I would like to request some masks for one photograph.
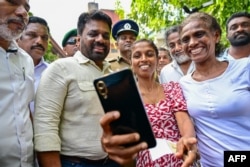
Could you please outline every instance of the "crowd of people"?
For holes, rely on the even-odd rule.
[[[189,15],[178,25],[168,28],[165,33],[166,47],[157,47],[153,41],[148,39],[139,39],[139,25],[131,19],[123,19],[113,25],[110,17],[102,11],[96,10],[79,14],[77,27],[66,33],[62,42],[62,47],[68,58],[61,58],[49,64],[44,59],[48,46],[50,35],[50,29],[45,19],[37,16],[29,16],[29,0],[0,0],[0,90],[1,94],[0,101],[0,166],[9,167],[96,167],[100,166],[107,167],[188,167],[192,166],[215,167],[224,167],[224,151],[241,150],[250,150],[250,124],[248,120],[250,113],[250,15],[246,12],[233,13],[226,22],[226,35],[230,45],[227,49],[220,42],[222,32],[221,27],[212,15],[202,12],[196,12]],[[132,70],[136,79],[138,88],[157,143],[155,150],[164,150],[160,142],[171,143],[176,147],[176,152],[163,152],[156,160],[152,157],[152,152],[143,141],[134,145],[127,145],[139,141],[140,137],[138,133],[120,134],[113,134],[110,125],[121,116],[119,111],[112,111],[105,114],[94,87],[93,83],[94,79],[127,67]],[[111,36],[113,37],[120,54],[117,58],[107,59],[110,49]]]

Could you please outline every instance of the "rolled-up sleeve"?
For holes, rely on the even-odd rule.
[[[65,74],[64,68],[57,63],[52,63],[44,72],[41,79],[38,87],[36,96],[35,101],[35,109],[34,126],[35,136],[34,134],[35,144],[35,151],[61,151],[61,141],[59,135],[59,130],[60,118],[63,108],[65,98],[67,91],[67,85],[66,78],[67,74]]]

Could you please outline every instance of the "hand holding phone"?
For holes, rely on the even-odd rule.
[[[105,112],[113,111],[116,110],[120,112],[120,119],[116,120],[111,123],[111,127],[113,134],[124,134],[136,132],[140,134],[140,142],[144,141],[147,142],[149,148],[155,147],[156,141],[149,121],[137,87],[135,79],[131,70],[129,69],[124,69],[110,74],[94,80],[94,85],[101,103]],[[138,144],[134,143],[132,144]]]

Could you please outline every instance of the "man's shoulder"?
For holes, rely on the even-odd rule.
[[[169,70],[174,69],[174,63],[172,62],[166,65],[162,68],[162,72],[165,73],[167,72],[167,74]]]
[[[107,62],[112,63],[117,61],[117,57],[109,57],[105,59]]]
[[[130,67],[130,63],[129,65],[121,56],[117,56],[117,57],[108,58],[105,60],[109,62],[111,66],[111,70],[115,71],[118,70],[122,69],[126,67]]]

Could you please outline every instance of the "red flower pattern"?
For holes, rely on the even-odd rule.
[[[161,85],[164,87],[165,99],[160,101],[156,104],[145,104],[145,108],[147,112],[155,137],[169,140],[175,142],[181,137],[178,128],[174,113],[178,111],[187,111],[186,103],[183,96],[182,91],[178,83],[170,82],[170,83]],[[180,167],[183,161],[181,159],[177,159],[174,154],[167,154],[156,160],[152,161],[148,150],[144,150],[139,153],[137,159],[137,167]]]

